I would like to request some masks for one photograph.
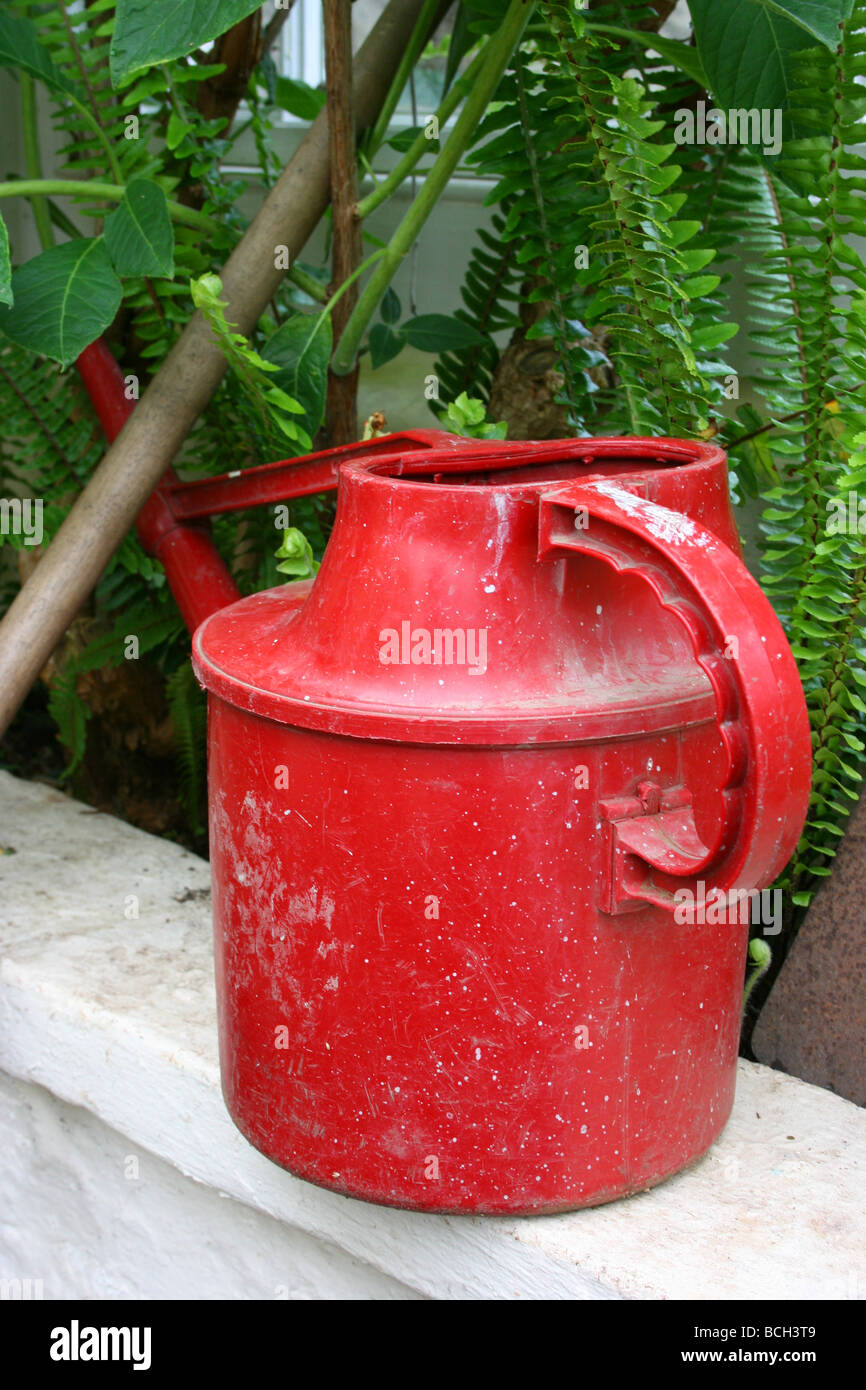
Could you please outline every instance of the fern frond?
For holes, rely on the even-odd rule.
[[[189,662],[185,662],[167,679],[166,688],[169,710],[176,734],[178,771],[179,775],[178,796],[193,831],[197,833],[202,829],[201,818],[206,760],[206,697],[197,682]]]
[[[503,240],[505,221],[501,212],[493,215],[491,229],[481,229],[466,272],[461,294],[464,307],[457,310],[455,317],[469,324],[486,337],[486,344],[443,354],[434,366],[440,381],[440,398],[447,406],[464,393],[489,403],[492,376],[500,357],[495,335],[511,331],[521,324],[516,310],[521,278],[517,262],[518,243]]]
[[[652,105],[643,86],[631,76],[619,77],[599,65],[570,7],[545,0],[542,6],[554,32],[563,65],[571,77],[575,95],[567,96],[561,120],[566,133],[574,174],[585,189],[592,190],[585,212],[586,243],[592,254],[584,284],[591,292],[587,323],[607,329],[625,403],[629,433],[703,433],[722,398],[721,383],[700,370],[693,302],[715,291],[720,277],[705,273],[716,252],[712,246],[688,246],[700,229],[699,223],[679,219],[687,194],[671,192],[683,171],[669,160],[674,148],[655,139],[666,122],[649,118]]]
[[[787,630],[803,680],[813,733],[814,768],[809,820],[785,881],[799,903],[806,903],[817,879],[826,875],[847,815],[861,792],[866,748],[866,649],[862,635],[866,604],[866,537],[860,529],[859,494],[866,485],[866,457],[862,427],[866,398],[866,272],[855,240],[866,236],[866,162],[860,152],[866,108],[866,93],[858,80],[866,67],[866,5],[857,4],[835,55],[821,48],[799,55],[798,89],[790,102],[802,137],[787,142],[775,171],[766,175],[772,227],[757,276],[757,326],[753,337],[761,364],[759,387],[772,428],[768,435],[778,474],[775,486],[763,489],[763,582]]]
[[[52,681],[48,702],[48,709],[57,726],[59,740],[69,753],[69,760],[61,776],[63,781],[72,776],[83,760],[87,744],[87,722],[91,712],[77,694],[77,671],[74,666],[68,668]]]

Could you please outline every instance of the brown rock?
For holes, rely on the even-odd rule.
[[[834,1092],[862,1106],[866,1104],[866,902],[866,794],[854,810],[830,876],[818,892],[760,1016],[751,1040],[757,1059]]]

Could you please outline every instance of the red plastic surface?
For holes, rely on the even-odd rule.
[[[374,1201],[438,1211],[531,1213],[594,1204],[654,1184],[704,1151],[720,1133],[733,1098],[748,922],[677,920],[673,894],[763,888],[789,855],[804,821],[811,757],[802,687],[775,616],[737,555],[722,452],[674,441],[595,440],[360,460],[342,467],[337,523],[318,579],[256,596],[211,617],[194,638],[194,667],[211,692],[211,824],[223,1077],[227,1103],[241,1130],[268,1156],[313,1182]],[[436,631],[486,633],[485,668],[410,659]],[[410,633],[381,661],[384,635]]]
[[[227,1105],[240,1130],[269,1157],[312,1182],[373,1201],[434,1211],[530,1213],[590,1205],[650,1186],[702,1154],[722,1130],[733,1099],[748,920],[684,920],[672,911],[674,892],[763,888],[783,865],[802,829],[812,761],[804,699],[793,660],[770,607],[742,564],[728,497],[725,456],[718,448],[669,440],[581,440],[485,445],[423,432],[191,485],[167,476],[142,523],[189,615],[210,615],[194,636],[195,670],[209,689],[210,822],[222,1079]],[[337,522],[318,578],[226,606],[203,516],[332,486],[341,464]],[[109,399],[102,414],[111,429],[118,413]]]

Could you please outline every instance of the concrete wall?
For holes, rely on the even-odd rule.
[[[741,1062],[735,1111],[720,1141],[694,1166],[649,1192],[593,1210],[539,1218],[441,1217],[380,1208],[313,1187],[271,1164],[242,1138],[226,1114],[219,1087],[207,864],[185,851],[81,805],[51,788],[0,775],[0,1297],[90,1298],[373,1299],[863,1299],[866,1295],[866,1212],[866,1112],[832,1094],[761,1066]]]

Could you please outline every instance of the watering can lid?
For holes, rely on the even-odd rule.
[[[517,701],[497,707],[493,704],[416,706],[387,699],[384,686],[379,700],[334,697],[328,672],[322,672],[320,685],[309,667],[293,675],[284,662],[286,643],[308,599],[314,581],[302,581],[252,595],[208,618],[194,635],[192,658],[197,679],[209,692],[237,708],[282,724],[347,736],[406,742],[463,745],[519,745],[602,740],[655,733],[714,721],[715,697],[700,669],[672,671],[671,679],[624,683],[616,691],[600,682],[591,682],[579,698]]]

